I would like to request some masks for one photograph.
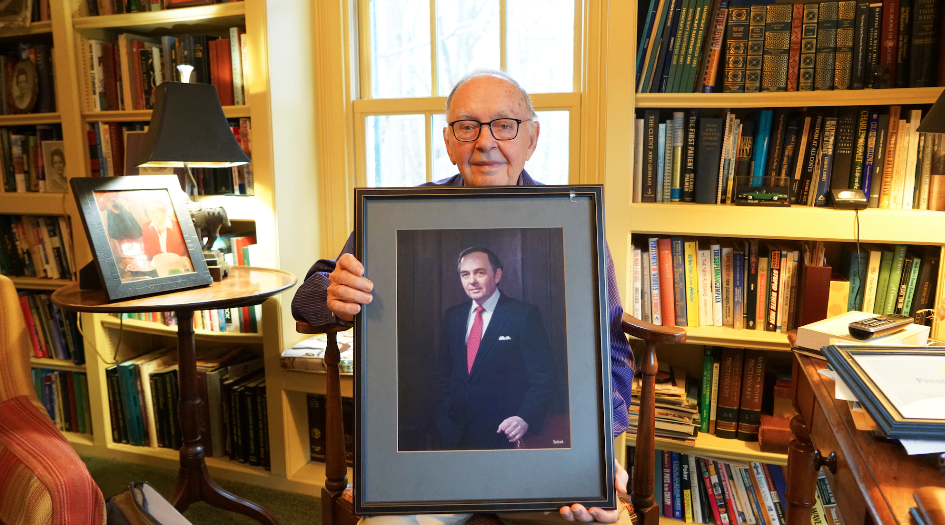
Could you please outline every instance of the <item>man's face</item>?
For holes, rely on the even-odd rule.
[[[493,295],[501,279],[502,273],[501,268],[494,271],[485,252],[472,252],[463,257],[460,266],[460,275],[462,284],[468,297],[481,304]]]
[[[16,80],[16,84],[18,89],[21,94],[23,94],[27,92],[28,85],[27,78],[26,74],[18,74]]]
[[[458,89],[453,96],[447,122],[465,119],[487,122],[500,118],[513,118],[522,120],[517,137],[511,140],[496,141],[487,125],[482,127],[478,139],[472,142],[458,142],[448,124],[442,131],[450,160],[457,166],[465,184],[471,186],[488,186],[515,185],[526,161],[531,157],[536,147],[539,134],[539,123],[525,120],[530,117],[524,97],[515,86],[503,79],[490,76],[485,76],[471,80]]]

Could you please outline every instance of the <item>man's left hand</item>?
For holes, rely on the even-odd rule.
[[[521,418],[517,416],[511,416],[503,421],[498,428],[497,433],[504,432],[510,442],[514,442],[523,438],[527,432],[529,425]]]
[[[587,509],[582,505],[578,504],[562,507],[559,510],[561,517],[567,521],[589,522],[594,521],[605,523],[613,523],[617,522],[621,511],[621,505],[618,501],[618,508],[614,510],[606,510],[595,507]],[[622,494],[626,495],[626,488],[629,478],[627,471],[615,460],[615,488],[618,495]]]

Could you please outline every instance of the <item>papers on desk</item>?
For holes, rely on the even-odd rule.
[[[833,344],[850,344],[864,346],[884,346],[897,345],[926,346],[931,327],[915,324],[909,325],[899,331],[880,337],[874,337],[868,340],[858,340],[849,335],[849,323],[875,317],[877,314],[853,311],[797,328],[796,346],[813,350],[819,350],[823,347]]]

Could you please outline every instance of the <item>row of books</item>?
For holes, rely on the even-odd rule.
[[[37,192],[66,193],[68,185],[65,173],[65,158],[60,125],[38,125],[15,128],[0,128],[0,172],[3,178],[3,183],[0,187],[0,192]]]
[[[310,448],[310,461],[325,462],[326,456],[326,426],[327,422],[326,411],[326,396],[322,394],[315,394],[309,393],[307,397],[308,417]],[[354,399],[342,396],[342,414],[346,464],[353,468],[354,456],[355,431],[354,410]]]
[[[88,10],[88,16],[94,16],[155,11],[198,5],[208,5],[225,2],[218,0],[201,0],[199,1],[187,0],[87,0],[86,6]],[[233,1],[242,1],[240,0],[230,0]]]
[[[244,27],[231,27],[228,38],[215,38],[207,35],[187,34],[160,37],[125,33],[119,34],[116,41],[88,39],[82,38],[79,44],[83,64],[89,65],[83,77],[88,107],[95,111],[153,109],[156,93],[155,88],[165,80],[176,81],[181,78],[176,66],[183,64],[191,65],[194,69],[190,80],[197,83],[212,84],[216,87],[222,106],[245,105],[244,73],[247,69],[247,43]]]
[[[634,243],[631,281],[633,285],[632,314],[652,324],[667,326],[723,326],[732,328],[786,333],[801,324],[817,321],[826,316],[811,319],[811,312],[829,312],[833,316],[854,309],[884,314],[912,315],[933,306],[939,262],[939,247],[910,248],[905,245],[868,245],[857,248],[853,245],[843,247],[838,275],[831,277],[831,269],[810,243],[766,242],[755,239],[698,239],[678,236],[670,238],[651,238]],[[832,280],[846,283],[846,293],[828,295],[823,288]],[[818,280],[826,267],[826,283]]]
[[[87,377],[85,373],[37,368],[32,368],[32,379],[38,398],[46,409],[50,418],[60,431],[84,434],[93,434],[89,396],[89,390]]]
[[[0,215],[0,273],[12,277],[34,277],[60,279],[72,279],[76,272],[75,262],[68,220],[64,217],[24,215]]]
[[[202,401],[198,418],[198,423],[205,452],[208,457],[224,457],[251,465],[269,467],[268,416],[262,359],[237,348],[214,348],[197,352],[197,380]],[[160,349],[106,368],[109,407],[113,442],[139,446],[179,450],[182,445],[178,406],[179,396],[177,353],[175,349]]]
[[[637,93],[764,92],[935,86],[945,84],[945,72],[939,63],[941,42],[938,29],[945,23],[940,0],[837,1],[785,3],[745,0],[652,0],[638,18]]]
[[[0,88],[0,114],[7,115],[30,113],[50,113],[56,111],[56,99],[54,85],[54,70],[52,60],[53,46],[42,43],[24,43],[17,44],[15,50],[0,52]],[[29,66],[23,66],[22,61],[29,62]]]
[[[735,202],[745,187],[779,186],[791,204],[829,206],[830,189],[861,189],[869,198],[869,207],[885,209],[945,210],[945,139],[942,135],[917,132],[923,110],[915,109],[846,106],[838,108],[824,108],[724,111],[720,114],[695,110],[673,112],[671,118],[660,123],[660,110],[646,110],[636,122],[635,199],[639,202],[693,202],[707,204]]]
[[[78,324],[78,313],[61,309],[51,302],[49,294],[44,293],[20,291],[19,301],[34,357],[70,361],[78,365],[85,364],[83,339]]]

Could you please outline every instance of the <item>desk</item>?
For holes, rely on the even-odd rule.
[[[180,396],[178,405],[183,445],[180,451],[180,468],[178,482],[170,501],[181,513],[192,503],[202,500],[214,506],[246,515],[262,523],[277,525],[277,519],[263,507],[225,491],[214,482],[207,470],[198,424],[202,401],[199,395],[196,371],[193,313],[197,310],[239,307],[260,304],[266,299],[294,285],[298,280],[291,273],[280,270],[238,266],[230,267],[229,277],[206,287],[196,288],[152,296],[109,302],[104,290],[80,290],[77,282],[57,290],[50,299],[59,307],[74,311],[100,313],[176,312],[178,327],[178,367]]]
[[[917,506],[912,494],[919,488],[928,486],[945,487],[945,476],[927,457],[907,455],[900,444],[872,437],[870,432],[856,430],[847,401],[837,401],[834,396],[834,381],[820,375],[817,370],[827,368],[827,362],[795,353],[792,376],[794,391],[794,406],[799,414],[790,423],[795,437],[790,446],[788,462],[787,520],[789,525],[810,525],[810,515],[816,488],[816,470],[822,466],[827,467],[827,476],[845,525],[878,524],[912,524],[908,509]]]

